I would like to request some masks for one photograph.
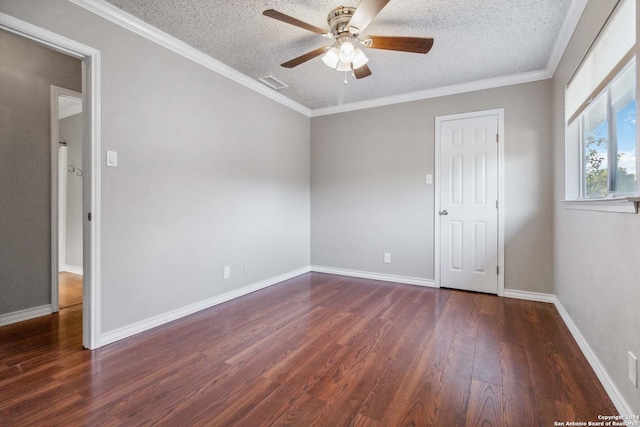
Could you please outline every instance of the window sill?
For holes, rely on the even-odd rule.
[[[632,196],[628,197],[616,197],[593,199],[561,200],[567,209],[598,211],[637,214],[640,201],[640,196]]]

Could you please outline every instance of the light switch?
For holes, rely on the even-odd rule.
[[[433,178],[431,174],[426,174],[425,183],[428,184],[432,184],[433,182]]]
[[[107,161],[106,166],[109,167],[116,167],[118,166],[117,153],[116,151],[107,151]]]

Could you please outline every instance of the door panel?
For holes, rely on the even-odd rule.
[[[450,256],[449,269],[456,271],[463,271],[463,221],[450,221],[450,228],[451,232],[450,237]]]
[[[482,116],[440,122],[440,227],[441,258],[440,273],[440,286],[497,294],[498,288],[498,213],[497,209],[498,191],[498,147],[495,139],[498,132],[498,115],[486,115]]]
[[[450,156],[450,192],[449,205],[461,205],[463,201],[463,156]]]

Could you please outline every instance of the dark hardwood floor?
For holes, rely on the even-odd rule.
[[[599,414],[616,414],[613,405],[552,305],[442,289],[433,289],[315,273],[310,273],[91,352],[81,348],[81,306],[72,306],[54,315],[0,328],[0,425],[15,426],[119,426],[152,425],[264,426],[268,425],[323,426],[552,426],[555,421],[596,421]]]

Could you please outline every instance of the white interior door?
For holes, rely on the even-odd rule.
[[[497,294],[498,288],[498,114],[491,114],[439,121],[439,199],[440,239],[440,286],[444,287]]]

